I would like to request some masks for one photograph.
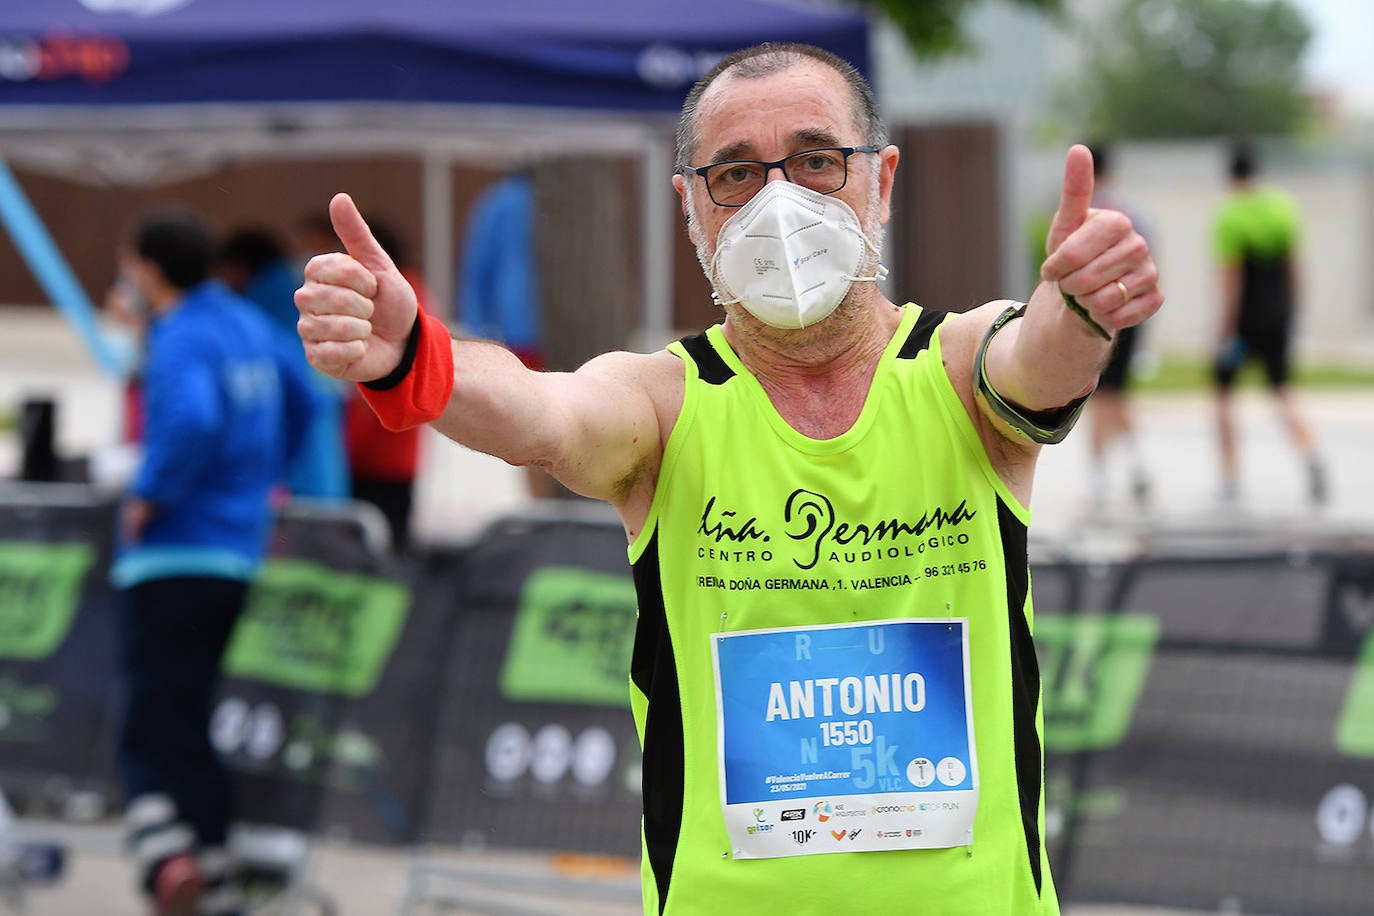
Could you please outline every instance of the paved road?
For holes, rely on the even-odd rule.
[[[1201,394],[1158,395],[1136,400],[1143,453],[1155,479],[1152,511],[1141,516],[1127,501],[1119,475],[1100,521],[1112,528],[1148,524],[1159,528],[1222,526],[1262,528],[1271,525],[1374,526],[1374,488],[1365,483],[1370,455],[1374,455],[1374,390],[1304,392],[1302,396],[1330,464],[1332,501],[1318,514],[1304,500],[1302,467],[1285,440],[1267,400],[1258,392],[1242,392],[1238,400],[1244,493],[1239,505],[1223,512],[1217,502],[1218,484],[1210,402]],[[120,406],[119,388],[101,377],[61,319],[41,310],[6,311],[4,335],[0,335],[0,412],[15,409],[25,396],[49,396],[58,401],[58,447],[66,455],[96,453],[102,466],[117,467]],[[449,542],[474,538],[484,525],[500,514],[528,507],[521,472],[496,459],[473,453],[431,432],[424,441],[424,466],[418,488],[415,524],[419,537]],[[1101,536],[1104,525],[1083,525],[1089,465],[1086,434],[1081,429],[1062,444],[1043,451],[1033,501],[1032,531],[1038,538],[1074,541]],[[0,476],[12,473],[19,462],[13,435],[0,435]]]
[[[308,892],[299,897],[298,916],[323,916],[316,893],[323,890],[334,908],[334,916],[417,916],[443,913],[449,916],[638,916],[642,911],[638,902],[637,864],[594,857],[447,850],[421,851],[319,842],[311,851],[304,873]],[[30,829],[62,837],[76,849],[64,879],[56,885],[32,889],[25,895],[30,916],[147,916],[147,909],[132,891],[129,862],[119,854],[117,837],[112,828],[59,828],[43,824],[29,825]],[[1176,910],[1112,906],[1066,906],[1065,916],[1205,916]],[[409,891],[419,892],[414,909],[404,909]],[[10,910],[0,901],[0,914],[21,910]],[[269,911],[276,916],[282,911],[275,907]]]
[[[1269,526],[1374,527],[1374,487],[1368,483],[1370,456],[1374,454],[1374,390],[1336,390],[1299,394],[1316,430],[1328,468],[1331,498],[1326,506],[1316,510],[1307,499],[1305,468],[1283,433],[1269,399],[1260,392],[1241,392],[1237,406],[1241,461],[1241,498],[1233,505],[1221,506],[1211,401],[1198,394],[1159,395],[1137,399],[1136,410],[1142,453],[1152,479],[1152,499],[1148,509],[1140,512],[1129,499],[1121,463],[1109,466],[1107,498],[1091,524],[1084,520],[1090,503],[1088,485],[1090,466],[1086,430],[1080,428],[1063,443],[1042,450],[1032,502],[1032,533],[1041,540],[1081,543],[1124,528],[1262,530]],[[492,458],[470,452],[436,435],[426,442],[427,469],[421,484],[417,526],[431,537],[446,539],[470,536],[491,513],[529,506],[520,489],[519,472]]]

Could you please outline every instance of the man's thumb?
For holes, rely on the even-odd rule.
[[[347,193],[339,193],[332,198],[329,205],[329,215],[335,232],[350,256],[374,273],[395,268],[392,259],[376,240],[353,200]]]
[[[1070,148],[1066,157],[1060,202],[1049,231],[1046,243],[1047,254],[1053,254],[1067,237],[1086,221],[1090,210],[1094,189],[1093,161],[1091,151],[1085,146],[1077,144]]]

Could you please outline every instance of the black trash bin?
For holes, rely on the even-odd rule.
[[[23,401],[19,421],[19,430],[22,447],[22,457],[19,476],[21,480],[30,481],[50,482],[59,480],[61,469],[55,446],[56,402],[50,398],[28,398]]]

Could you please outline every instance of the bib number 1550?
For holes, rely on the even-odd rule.
[[[859,720],[830,721],[819,723],[824,746],[833,747],[867,745],[872,743],[874,736],[873,724],[869,719]]]

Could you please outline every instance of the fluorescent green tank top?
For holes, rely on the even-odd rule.
[[[852,428],[834,440],[812,440],[788,426],[728,345],[719,326],[668,347],[685,362],[686,386],[680,417],[671,433],[647,524],[628,550],[638,592],[639,618],[632,663],[632,702],[644,755],[643,884],[646,914],[714,914],[869,912],[952,914],[1055,914],[1059,911],[1044,849],[1043,770],[1039,673],[1032,644],[1026,538],[1029,515],[995,473],[942,366],[938,328],[945,315],[909,306],[877,369],[867,401]],[[884,805],[834,805],[812,798],[841,783],[811,783],[807,805],[738,806],[758,819],[743,840],[728,832],[723,812],[726,744],[732,718],[753,714],[764,729],[763,702],[745,712],[719,702],[717,642],[809,627],[819,636],[878,621],[966,618],[966,677],[978,782],[971,841],[939,848],[846,850],[845,841],[884,842],[902,830],[874,830]],[[796,691],[816,686],[798,679],[773,683],[767,727],[776,725],[798,711]],[[754,839],[776,843],[793,836],[803,853],[752,859],[741,854]],[[827,724],[822,709],[816,722],[825,741],[864,744],[864,728]],[[897,780],[907,760],[879,747],[853,752],[855,762],[881,761]],[[780,761],[768,782],[828,773],[795,773],[795,761]],[[738,676],[770,678],[765,665],[743,665]],[[889,674],[873,679],[886,704]],[[892,674],[892,701],[902,694]],[[908,689],[906,709],[919,709]]]

